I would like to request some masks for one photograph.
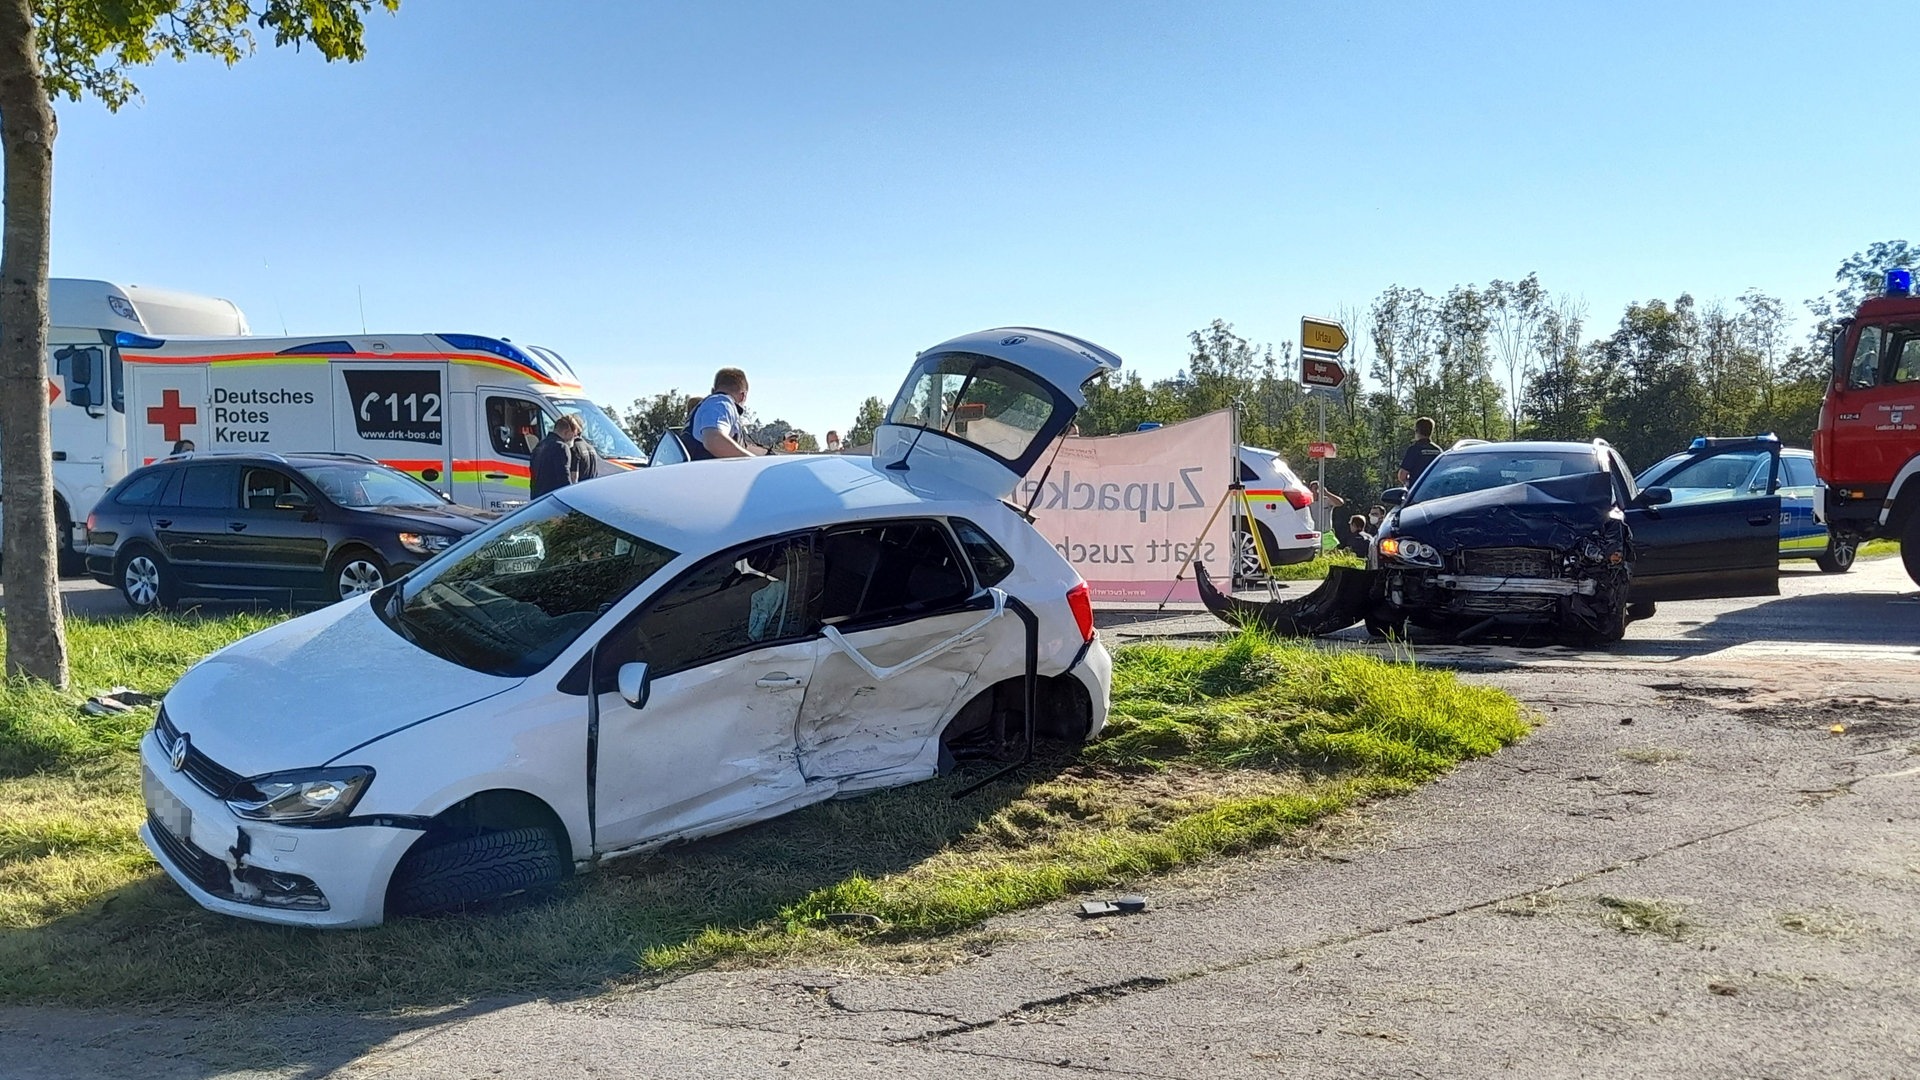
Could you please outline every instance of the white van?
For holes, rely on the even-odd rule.
[[[561,414],[577,412],[601,458],[619,468],[643,465],[645,457],[615,421],[587,397],[567,362],[552,351],[472,334],[250,336],[242,312],[229,301],[97,281],[57,279],[50,281],[49,390],[56,507],[63,542],[70,544],[99,496],[132,469],[171,454],[182,439],[196,451],[348,452],[361,454],[417,476],[458,503],[489,510],[517,505],[529,496],[531,449]]]

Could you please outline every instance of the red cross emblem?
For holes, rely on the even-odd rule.
[[[180,440],[183,426],[197,423],[197,407],[183,406],[179,399],[179,391],[175,389],[163,390],[161,405],[147,407],[147,423],[163,426],[163,438],[170,443]]]

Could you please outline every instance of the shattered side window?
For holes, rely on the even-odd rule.
[[[1013,560],[985,531],[971,521],[955,518],[950,522],[960,543],[973,567],[980,587],[992,587],[1011,574],[1014,568]]]
[[[967,599],[973,592],[971,581],[942,528],[931,522],[905,522],[841,530],[830,533],[824,540],[825,574],[821,596],[821,621],[828,624],[868,622],[945,610]]]

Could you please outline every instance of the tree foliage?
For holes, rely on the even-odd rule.
[[[0,255],[0,466],[8,481],[4,509],[4,582],[9,606],[5,669],[64,687],[67,677],[66,645],[57,589],[55,512],[46,396],[41,393],[48,326],[47,288],[55,118],[51,102],[94,97],[115,111],[139,94],[130,72],[155,60],[210,56],[232,65],[256,49],[256,33],[270,35],[275,45],[312,46],[325,60],[359,61],[364,55],[364,17],[376,9],[396,12],[400,0],[0,0],[0,142],[4,142],[5,206],[4,255]]]

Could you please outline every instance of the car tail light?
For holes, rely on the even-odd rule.
[[[1067,592],[1066,599],[1078,625],[1083,641],[1092,641],[1095,634],[1094,620],[1089,587],[1083,580]]]
[[[1307,508],[1313,501],[1313,495],[1309,490],[1288,488],[1284,493],[1286,500],[1293,509],[1300,510]]]
[[[85,523],[85,528],[90,535],[96,528],[96,515],[93,511],[88,513]]]

